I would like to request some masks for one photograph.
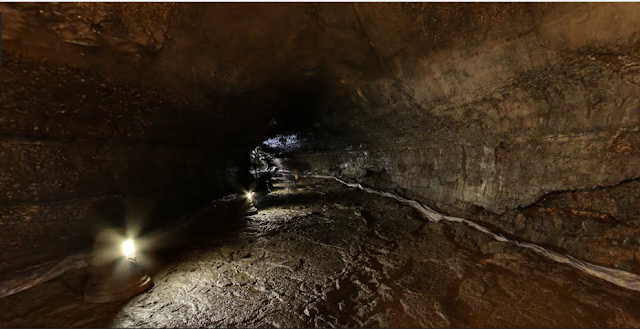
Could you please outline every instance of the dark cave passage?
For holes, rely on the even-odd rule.
[[[95,326],[138,327],[353,327],[640,326],[637,310],[640,287],[640,46],[640,4],[623,3],[2,3],[2,63],[0,67],[0,317],[1,327],[72,327]]]

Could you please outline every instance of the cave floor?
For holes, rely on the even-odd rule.
[[[426,222],[416,211],[393,200],[345,187],[331,180],[303,178],[258,199],[259,214],[233,220],[209,238],[197,239],[189,246],[165,259],[160,267],[151,273],[156,284],[151,290],[127,301],[108,304],[87,304],[64,276],[0,300],[0,327],[391,327],[640,327],[640,295],[579,272],[565,265],[555,263],[514,245],[495,241],[463,224]]]

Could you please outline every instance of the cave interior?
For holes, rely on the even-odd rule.
[[[0,67],[0,316],[2,327],[167,327],[347,327],[640,326],[640,248],[640,5],[633,3],[2,3],[2,60]],[[88,303],[85,296],[99,235],[114,229],[135,240],[140,253],[137,263],[155,282],[152,289],[112,303]]]

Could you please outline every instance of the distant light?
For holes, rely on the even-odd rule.
[[[274,137],[270,138],[263,142],[263,145],[276,150],[289,152],[294,151],[300,149],[305,141],[305,139],[298,136],[298,134],[290,134],[286,135],[278,135]]]
[[[124,256],[128,258],[132,258],[135,254],[136,249],[135,246],[134,242],[132,239],[128,239],[123,242],[121,246]]]
[[[256,192],[248,192],[247,191],[246,196],[249,200],[252,200],[253,196],[255,193]]]

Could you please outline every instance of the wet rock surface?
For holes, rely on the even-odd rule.
[[[3,327],[52,326],[180,327],[482,327],[515,326],[578,327],[640,326],[640,318],[635,310],[640,306],[640,298],[637,294],[555,263],[512,245],[495,241],[463,224],[426,222],[415,210],[388,199],[345,187],[333,181],[305,178],[288,184],[278,183],[273,193],[258,198],[259,214],[225,221],[205,212],[198,220],[198,234],[192,235],[192,243],[172,253],[158,256],[158,267],[153,272],[155,288],[126,302],[102,305],[85,304],[80,293],[82,273],[75,272],[12,296],[0,299],[0,323]]]

